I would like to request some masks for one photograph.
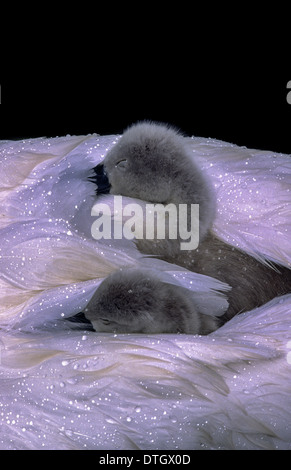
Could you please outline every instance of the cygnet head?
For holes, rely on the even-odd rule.
[[[106,156],[103,163],[94,168],[96,174],[95,181],[101,192],[107,187],[107,191],[113,194],[136,198],[153,203],[199,204],[200,240],[206,233],[212,224],[215,213],[215,200],[213,188],[199,167],[195,163],[187,145],[186,139],[173,129],[165,125],[148,122],[143,122],[134,125],[127,130]]]
[[[205,334],[217,328],[215,319],[208,317],[212,325],[205,330],[205,326],[197,309],[184,289],[161,281],[146,270],[136,269],[127,269],[118,271],[107,277],[98,288],[84,311],[85,316],[92,324],[94,329],[98,332],[123,333],[146,333],[150,334],[161,333],[176,333]]]

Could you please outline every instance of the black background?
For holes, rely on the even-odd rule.
[[[291,153],[290,127],[291,123],[291,106],[287,102],[287,84],[291,77],[291,72],[267,61],[250,63],[245,59],[229,61],[213,61],[211,57],[196,61],[189,55],[182,57],[178,53],[171,57],[161,57],[158,62],[152,63],[142,54],[137,60],[130,56],[125,60],[122,54],[93,59],[88,62],[66,63],[56,66],[46,60],[43,66],[27,59],[15,67],[9,77],[3,68],[1,78],[0,139],[14,139],[44,136],[48,137],[89,133],[108,134],[122,133],[125,128],[134,122],[145,119],[170,123],[187,135],[213,137],[249,147]]]

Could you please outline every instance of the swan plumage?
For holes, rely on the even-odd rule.
[[[5,161],[5,185],[1,186],[1,236],[1,249],[1,296],[6,293],[8,319],[2,311],[0,338],[1,423],[0,444],[1,449],[212,449],[290,449],[291,434],[290,371],[290,319],[291,295],[280,297],[253,311],[237,316],[209,336],[167,335],[114,335],[66,328],[62,319],[83,309],[103,278],[97,276],[89,261],[95,241],[85,234],[77,191],[55,194],[54,182],[68,171],[88,168],[88,172],[101,161],[120,136],[69,136],[53,139],[34,139],[16,142],[1,142],[1,164]],[[290,156],[249,150],[208,139],[187,139],[191,152],[198,154],[205,170],[212,179],[217,197],[217,214],[213,229],[228,241],[231,236],[234,244],[283,264],[290,260],[290,202],[287,191],[290,187]],[[54,239],[54,247],[60,246],[58,267],[62,267],[64,278],[56,271],[47,240],[47,268],[36,278],[33,274],[35,259],[40,239]],[[72,254],[80,242],[80,256],[88,254],[85,271],[89,269],[92,277],[88,280],[79,262],[77,279],[71,269],[65,272],[69,243],[74,239]],[[268,195],[268,184],[273,188],[271,201],[257,200],[257,223],[250,223],[247,212],[247,197],[259,190]],[[128,246],[122,251],[113,249],[107,260],[113,263],[117,254],[136,263],[136,252],[128,251]],[[76,188],[84,189],[83,198],[90,196],[94,202],[95,185],[84,180],[79,184],[76,177]],[[185,270],[173,268],[171,277],[190,287]],[[245,163],[251,152],[254,173],[249,179]],[[18,250],[16,259],[11,252],[5,265],[5,244],[10,243],[9,250]],[[22,269],[21,263],[28,263],[20,279],[13,267],[17,264]],[[63,209],[67,197],[71,197],[70,218]],[[26,280],[35,282],[36,290],[26,290]],[[260,217],[268,235],[264,239],[259,225]],[[236,203],[236,218],[230,216],[232,201]],[[28,158],[30,166],[23,170],[21,161]],[[239,188],[237,198],[232,200],[231,192]],[[279,248],[277,230],[283,233]],[[24,304],[19,306],[18,297],[21,292]],[[122,263],[116,262],[114,270],[120,269]],[[43,171],[47,171],[45,181],[41,181]],[[104,196],[110,202],[113,196]],[[75,164],[70,167],[71,157]],[[109,244],[104,244],[104,253]]]
[[[236,317],[209,336],[175,335],[120,335],[71,330],[56,330],[48,334],[29,335],[15,331],[2,333],[1,388],[0,449],[57,449],[142,450],[253,449],[290,449],[291,428],[290,363],[290,315],[291,295],[275,299],[263,307]]]
[[[251,149],[215,139],[194,137],[186,139],[193,158],[200,163],[202,170],[206,172],[212,182],[215,189],[217,205],[216,215],[212,229],[217,236],[228,243],[245,251],[263,261],[270,260],[288,267],[291,267],[290,241],[291,189],[291,178],[290,155],[265,150]]]

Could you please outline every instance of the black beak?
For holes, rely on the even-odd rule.
[[[69,317],[68,316],[67,321],[77,324],[79,324],[80,328],[85,329],[90,331],[94,331],[94,329],[91,322],[86,318],[83,312],[80,312],[80,313],[73,315],[75,316]]]
[[[111,186],[110,184],[103,164],[98,164],[97,166],[93,168],[93,169],[95,173],[96,174],[89,178],[88,179],[97,185],[96,193],[97,195],[102,194],[108,194],[110,191]]]

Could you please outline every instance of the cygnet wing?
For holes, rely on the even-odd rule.
[[[201,164],[202,168],[209,176],[216,190],[217,202],[217,213],[213,228],[213,232],[220,238],[228,243],[245,251],[263,261],[270,260],[291,267],[291,251],[290,247],[291,233],[291,155],[241,147],[229,143],[213,139],[194,137],[187,139],[191,156]]]

